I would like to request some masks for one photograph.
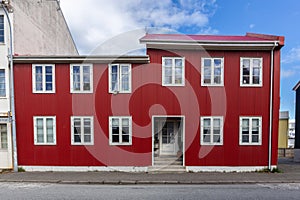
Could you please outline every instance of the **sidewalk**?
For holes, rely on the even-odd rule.
[[[295,163],[290,159],[279,159],[278,169],[283,173],[266,173],[262,172],[236,173],[192,173],[136,173],[114,172],[18,172],[20,173],[7,172],[0,174],[0,182],[29,182],[50,183],[73,184],[243,184],[266,183],[300,183],[300,163]]]

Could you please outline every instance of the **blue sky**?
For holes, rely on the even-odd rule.
[[[81,54],[88,54],[101,44],[107,44],[106,49],[110,46],[113,37],[116,42],[119,35],[127,35],[123,33],[130,33],[130,39],[138,40],[142,33],[134,30],[140,30],[146,27],[155,27],[172,29],[184,34],[209,34],[232,35],[244,35],[248,32],[271,34],[285,36],[285,45],[282,49],[281,76],[281,110],[288,110],[290,113],[290,118],[294,118],[295,93],[291,90],[300,79],[300,28],[298,27],[300,19],[300,1],[298,0],[197,0],[128,0],[124,1],[116,0],[87,0],[74,4],[74,0],[61,0],[61,6],[77,46]],[[123,46],[130,46],[132,42],[128,40]],[[109,53],[116,54],[113,48]],[[134,35],[133,32],[139,32]]]

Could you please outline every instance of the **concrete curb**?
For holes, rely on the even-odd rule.
[[[201,181],[156,181],[134,180],[123,180],[91,181],[77,181],[55,180],[10,180],[0,179],[1,184],[2,183],[39,183],[60,184],[69,184],[90,185],[177,185],[175,184],[182,185],[226,185],[247,184],[272,184],[293,183],[300,183],[300,180],[294,180],[290,181],[286,180],[274,180],[262,181],[264,180],[256,181],[234,181],[230,180],[212,181],[207,180]]]

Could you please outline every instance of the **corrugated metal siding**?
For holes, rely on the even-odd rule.
[[[150,56],[150,64],[132,66],[132,94],[108,94],[108,75],[107,64],[94,64],[94,94],[70,94],[69,64],[56,64],[56,94],[32,94],[31,64],[18,64],[15,68],[15,82],[19,164],[23,165],[96,166],[146,166],[151,165],[152,153],[152,115],[185,115],[185,165],[190,166],[250,166],[267,165],[268,157],[269,114],[270,52],[263,51],[259,52],[245,51],[241,52],[233,51],[215,51],[211,52],[199,51],[175,51],[171,52],[154,49],[146,50]],[[108,137],[108,116],[124,116],[131,115],[133,120],[133,141],[131,146],[109,146]],[[71,115],[94,115],[94,124],[95,141],[93,146],[71,146],[70,119]],[[165,87],[161,86],[162,71],[161,64],[162,56],[185,56],[185,71],[186,83],[184,87]],[[55,115],[57,126],[57,146],[34,146],[33,141],[33,115]],[[200,63],[202,57],[210,56],[217,57],[224,57],[225,66],[224,70],[225,78],[224,87],[201,87]],[[224,144],[220,146],[200,146],[200,116],[212,116],[224,116]],[[262,137],[262,146],[239,146],[239,116],[262,116],[263,120]],[[263,87],[240,87],[240,57],[263,57]],[[273,152],[277,151],[277,138],[275,132],[278,128],[278,117],[276,113],[279,108],[279,58],[275,67],[275,81],[273,127]],[[273,153],[272,164],[277,162],[277,155]]]

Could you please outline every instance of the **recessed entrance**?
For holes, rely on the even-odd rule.
[[[169,162],[174,161],[178,165],[183,165],[183,147],[184,117],[178,116],[158,116],[153,118],[153,165],[157,165],[158,163],[162,164],[164,160]],[[168,163],[163,163],[166,164]]]

